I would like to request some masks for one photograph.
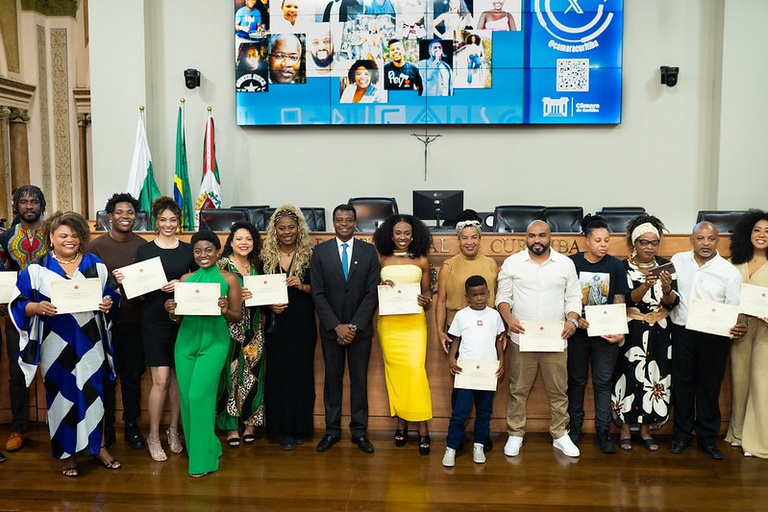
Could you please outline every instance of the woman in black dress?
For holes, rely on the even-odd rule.
[[[174,285],[181,276],[197,268],[189,244],[179,240],[177,234],[180,230],[182,213],[177,203],[170,197],[161,197],[152,202],[152,216],[155,220],[155,231],[157,235],[153,242],[145,244],[137,250],[135,261],[143,261],[156,257],[160,257],[168,282],[161,289],[145,295],[142,325],[146,364],[151,369],[152,384],[148,400],[148,408],[150,423],[147,445],[152,459],[156,461],[166,461],[167,456],[160,442],[160,423],[166,399],[170,401],[170,424],[166,432],[169,446],[172,453],[179,453],[183,450],[178,433],[178,421],[180,413],[180,401],[178,384],[174,367],[174,348],[179,326],[172,323],[164,306],[166,300],[173,297]]]
[[[657,451],[659,446],[650,433],[650,428],[658,428],[668,420],[671,394],[671,348],[668,311],[679,303],[677,292],[677,282],[673,274],[662,270],[657,276],[651,270],[669,261],[657,256],[664,225],[657,217],[643,214],[627,222],[627,240],[632,250],[631,256],[623,262],[628,278],[631,291],[626,299],[629,332],[620,348],[614,380],[612,399],[614,415],[621,427],[619,447],[626,451],[632,450],[630,426],[639,425],[641,442],[648,451]]]
[[[266,327],[266,362],[265,408],[267,432],[277,434],[280,446],[283,450],[290,450],[303,443],[312,432],[315,391],[313,366],[316,339],[317,335],[314,308],[311,294],[309,266],[311,257],[311,243],[306,222],[300,210],[291,205],[283,205],[278,208],[270,219],[261,255],[265,274],[285,273],[287,278],[289,304],[271,304]]]

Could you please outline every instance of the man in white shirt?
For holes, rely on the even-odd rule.
[[[568,456],[577,457],[581,454],[567,434],[569,418],[567,410],[567,355],[564,348],[562,352],[521,352],[519,348],[519,335],[525,331],[520,321],[563,321],[561,337],[565,340],[576,332],[581,309],[581,291],[575,267],[571,259],[552,250],[550,228],[545,222],[537,220],[531,223],[526,230],[526,250],[512,255],[505,260],[499,273],[496,306],[508,327],[511,341],[510,386],[510,397],[507,416],[507,431],[509,436],[503,452],[508,456],[518,456],[525,432],[527,400],[539,367],[549,400],[551,415],[550,433],[554,439],[553,446]]]
[[[685,327],[692,299],[699,299],[738,306],[742,279],[740,272],[717,253],[719,237],[717,228],[709,222],[700,222],[694,228],[690,239],[693,250],[676,254],[671,258],[676,270],[680,303],[671,311],[673,351],[672,364],[672,395],[675,406],[673,439],[669,447],[671,453],[680,454],[692,441],[695,430],[698,446],[712,459],[721,460],[723,455],[716,442],[721,420],[718,400],[731,340],[722,336],[690,330]],[[741,338],[747,332],[746,317],[740,314],[737,323],[730,330],[730,338]]]

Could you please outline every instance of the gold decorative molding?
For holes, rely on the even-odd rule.
[[[9,73],[20,73],[19,23],[19,19],[16,0],[0,0],[0,35],[5,51],[6,60]]]
[[[91,120],[91,114],[89,113],[84,113],[80,114],[77,114],[77,121],[78,127],[84,127],[90,125],[92,121]]]
[[[78,114],[89,113],[91,112],[91,93],[90,89],[80,88],[74,88],[72,92],[73,97],[75,104],[76,111]]]
[[[28,109],[32,98],[36,90],[35,86],[0,76],[0,105],[24,109]]]
[[[10,117],[11,113],[11,109],[9,107],[5,106],[0,106],[0,120],[4,120]]]
[[[10,110],[9,121],[12,123],[21,123],[25,124],[29,121],[30,117],[28,109],[20,109],[13,106]]]
[[[51,74],[54,136],[55,160],[55,176],[57,207],[62,210],[72,210],[72,195],[73,191],[71,158],[70,117],[68,64],[67,29],[62,28],[50,29],[51,43]]]
[[[47,46],[46,28],[37,24],[37,35],[38,73],[38,98],[41,132],[40,136],[42,168],[42,179],[41,187],[44,193],[47,198],[53,198],[52,189],[51,159],[50,144],[50,122],[48,86],[49,77],[46,48]]]

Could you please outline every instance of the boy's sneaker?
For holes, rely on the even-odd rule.
[[[484,444],[478,443],[474,443],[473,448],[473,461],[477,464],[484,464],[486,461],[484,446]]]
[[[445,467],[454,467],[455,465],[456,449],[446,448],[446,450],[442,460],[442,465]],[[481,449],[482,451],[482,444]]]

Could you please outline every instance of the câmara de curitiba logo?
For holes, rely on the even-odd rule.
[[[614,13],[605,9],[610,0],[534,0],[534,11],[540,24],[554,39],[548,44],[552,49],[567,52],[576,53],[590,50],[599,46],[597,39],[610,25],[614,17]]]

